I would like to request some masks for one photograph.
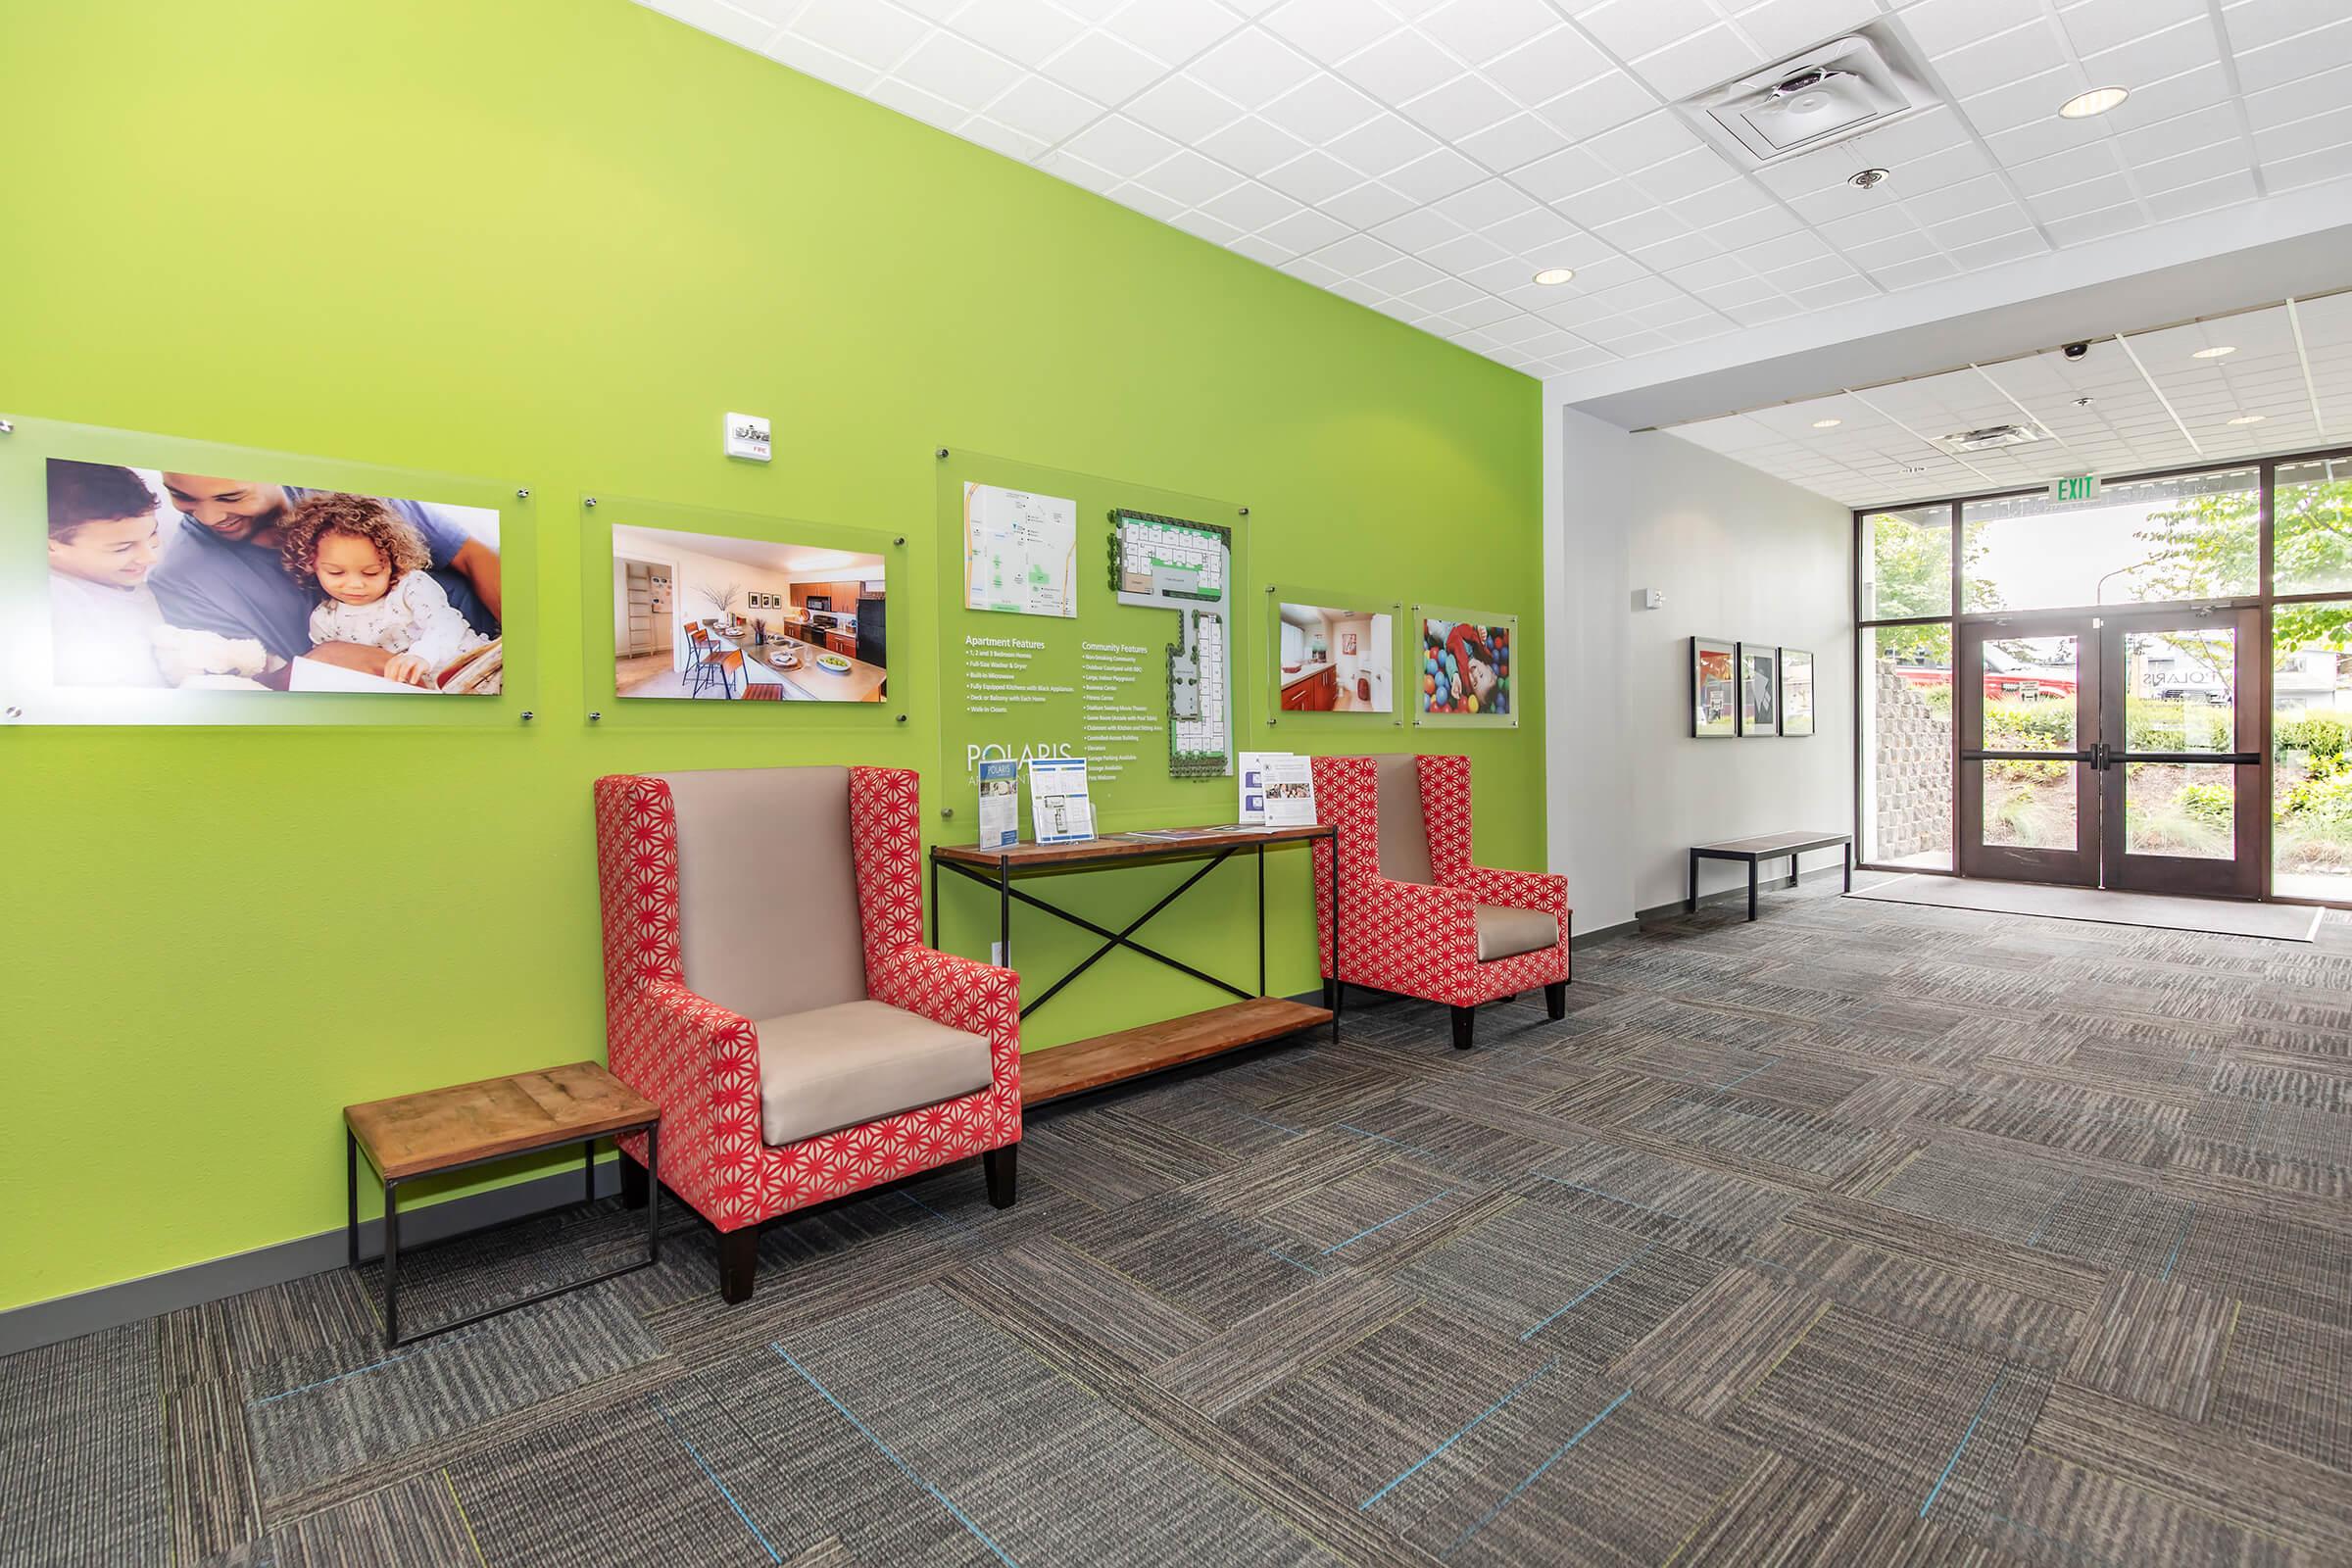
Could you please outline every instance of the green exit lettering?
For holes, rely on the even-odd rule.
[[[2100,494],[2100,480],[2096,474],[2065,477],[2051,482],[2050,499],[2057,502],[2078,502],[2097,499]]]

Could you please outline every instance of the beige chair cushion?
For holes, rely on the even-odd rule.
[[[1479,961],[1492,961],[1555,946],[1559,939],[1557,917],[1547,912],[1482,904],[1473,906]]]
[[[768,1145],[782,1145],[944,1101],[987,1087],[992,1079],[989,1040],[879,1003],[861,1000],[759,1021],[762,1137]]]
[[[1419,787],[1417,757],[1410,755],[1375,756],[1379,875],[1390,880],[1432,885],[1435,879]]]
[[[693,992],[752,1020],[814,1010],[866,997],[860,915],[851,844],[846,766],[695,771],[658,775],[668,785],[675,810],[679,864],[680,947],[684,981]]]

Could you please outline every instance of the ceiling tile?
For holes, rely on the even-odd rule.
[[[1555,26],[1559,18],[1544,0],[1449,0],[1418,19],[1420,28],[1472,66],[1481,65],[1524,45]]]
[[[1345,60],[1338,68],[1341,74],[1383,102],[1395,107],[1428,92],[1460,73],[1460,65],[1418,32],[1405,27]]]
[[[1239,15],[1213,0],[1134,0],[1109,20],[1106,27],[1126,41],[1167,64],[1180,66],[1242,24]],[[956,21],[960,30],[965,17],[1029,4],[1033,0],[987,0],[958,14]]]
[[[2352,176],[2352,0],[644,0],[655,9],[1448,339],[1536,371],[1642,354],[2117,236]],[[1873,22],[1923,62],[1953,100],[1813,153],[1752,170],[1698,133],[1674,99]],[[2112,354],[2047,372],[2089,441],[2179,440],[2134,373]],[[2292,390],[2301,363],[2248,346],[2229,371],[2182,382],[2182,404],[2198,413]],[[1800,441],[1782,460],[1866,483],[1855,464],[1899,473],[1863,441],[1832,460]],[[2133,90],[2110,115],[2072,122],[2055,110],[2084,86],[2111,78]],[[2337,359],[2314,364],[2352,399],[2352,330]],[[1892,182],[1863,193],[1848,178],[1873,164],[1894,171]],[[1547,267],[1577,270],[1566,290],[1532,282]]]
[[[1325,65],[1335,64],[1396,29],[1397,20],[1373,0],[1288,0],[1265,14],[1262,24]]]
[[[1238,30],[1210,48],[1187,68],[1188,75],[1247,109],[1254,110],[1321,73],[1317,66],[1267,32],[1252,26]]]

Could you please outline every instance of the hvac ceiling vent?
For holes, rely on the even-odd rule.
[[[1678,106],[1759,166],[1805,154],[1915,114],[1933,101],[1930,91],[1901,64],[1893,46],[1865,30],[1822,45]]]
[[[1964,453],[2034,444],[2049,438],[2046,431],[2012,422],[1946,435],[1939,438],[1937,443],[1950,451]]]

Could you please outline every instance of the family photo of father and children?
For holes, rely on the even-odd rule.
[[[47,463],[48,558],[57,685],[493,695],[502,689],[501,574],[496,511],[199,474],[53,459]]]

